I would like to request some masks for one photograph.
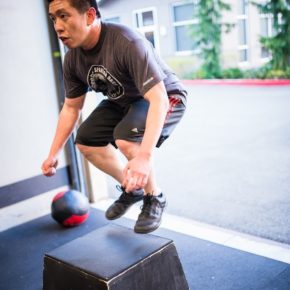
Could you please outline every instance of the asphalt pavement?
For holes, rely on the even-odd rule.
[[[168,202],[167,212],[205,223],[285,243],[290,244],[290,128],[290,86],[244,86],[202,85],[187,85],[189,93],[186,113],[183,119],[172,135],[156,153],[156,164],[158,179],[160,184],[167,196]],[[116,196],[115,190],[112,196]]]
[[[168,212],[203,222],[290,244],[290,115],[290,86],[257,87],[241,86],[189,86],[188,109],[184,118],[173,134],[156,156],[156,164],[161,184],[168,196],[169,203]]]

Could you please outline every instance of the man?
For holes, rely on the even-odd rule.
[[[163,211],[166,205],[166,199],[156,181],[153,168],[153,152],[155,147],[159,147],[170,134],[184,113],[186,100],[186,92],[176,77],[160,59],[155,52],[151,44],[140,34],[122,25],[102,22],[98,7],[94,0],[49,0],[49,14],[59,39],[69,48],[64,60],[64,80],[66,92],[65,102],[61,111],[54,139],[48,156],[42,165],[43,175],[50,176],[55,174],[58,156],[72,132],[77,122],[83,106],[86,94],[89,89],[100,92],[107,96],[80,126],[75,141],[78,148],[88,161],[101,170],[116,179],[121,185],[122,195],[106,210],[106,217],[111,220],[121,217],[134,203],[143,200],[142,209],[134,228],[136,233],[147,233],[153,231],[159,227]],[[116,147],[122,152],[129,162],[123,167],[116,154]]]

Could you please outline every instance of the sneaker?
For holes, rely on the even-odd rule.
[[[131,192],[127,193],[123,187],[117,186],[117,187],[122,193],[119,198],[119,199],[114,202],[107,210],[105,214],[106,218],[110,220],[113,220],[118,218],[125,214],[128,209],[135,203],[141,201],[143,198],[144,193],[143,189],[136,190]]]
[[[141,213],[139,214],[138,219],[133,230],[137,233],[147,233],[151,232],[155,230],[160,226],[161,222],[162,214],[166,205],[166,201],[165,197],[163,193],[162,192],[159,196],[145,195],[143,198],[143,205],[141,209]]]

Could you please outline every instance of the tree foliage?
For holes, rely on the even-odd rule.
[[[219,78],[221,75],[221,66],[220,62],[221,46],[221,37],[223,28],[225,28],[227,33],[233,25],[228,23],[222,23],[222,12],[230,10],[231,6],[227,4],[220,0],[199,0],[197,4],[197,12],[198,24],[193,27],[192,31],[192,35],[196,44],[196,45],[201,52],[200,55],[202,59],[202,65],[201,67],[202,77],[209,78]]]
[[[264,3],[253,3],[257,6],[261,13],[268,15],[272,15],[273,19],[273,23],[274,35],[270,37],[261,37],[260,41],[263,46],[264,47],[269,50],[272,56],[270,63],[273,70],[280,70],[285,71],[289,65],[290,57],[290,0],[269,0]]]

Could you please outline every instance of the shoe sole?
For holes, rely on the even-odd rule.
[[[139,200],[133,203],[122,213],[114,217],[108,217],[105,213],[105,217],[109,220],[115,220],[121,217],[135,204],[141,201],[142,199]]]
[[[161,224],[161,219],[160,221],[157,226],[156,226],[153,228],[148,229],[146,230],[138,229],[138,230],[134,228],[134,232],[138,234],[147,234],[152,232],[158,229]]]
[[[117,216],[113,217],[108,217],[106,214],[105,217],[109,220],[115,220],[121,217],[129,210],[131,206],[130,207],[125,210],[127,211],[125,211],[121,214]]]
[[[156,230],[160,227],[162,220],[162,218],[161,218],[158,224],[154,228],[146,229],[148,230],[136,229],[134,227],[134,232],[138,234],[145,234],[150,233]],[[166,203],[163,209],[162,214],[162,216],[168,204],[166,200]]]

